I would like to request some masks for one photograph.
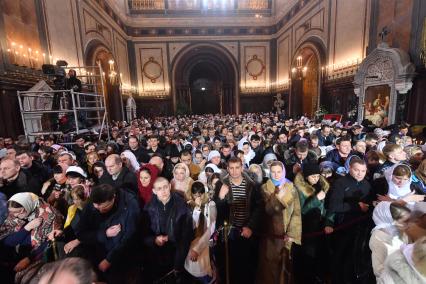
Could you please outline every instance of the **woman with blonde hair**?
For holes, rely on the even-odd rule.
[[[85,163],[84,168],[90,178],[94,178],[95,175],[94,170],[94,164],[100,160],[100,159],[97,153],[95,152],[91,152],[86,155],[86,159]]]
[[[182,163],[177,163],[179,164],[176,164],[173,170],[173,179],[171,180],[171,184],[172,190],[178,193],[187,200],[190,200],[191,196],[190,192],[191,186],[194,181],[193,180],[190,176],[190,172],[188,167],[186,164]]]

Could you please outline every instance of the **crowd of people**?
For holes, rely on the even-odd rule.
[[[310,119],[303,117],[294,120],[274,113],[236,115],[199,115],[175,117],[161,117],[114,123],[111,131],[100,136],[76,135],[70,145],[55,135],[36,137],[32,143],[26,137],[0,138],[0,273],[2,283],[62,283],[60,277],[76,277],[82,283],[91,283],[96,280],[112,283],[332,283],[426,283],[426,146],[411,136],[409,124],[401,123],[386,130],[372,126],[366,120],[362,124]]]

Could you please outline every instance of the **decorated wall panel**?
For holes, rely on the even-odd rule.
[[[123,89],[127,89],[131,88],[130,75],[128,56],[127,48],[127,44],[125,40],[118,35],[116,34],[114,35],[115,41],[115,53],[120,77],[121,79]]]
[[[290,77],[291,61],[291,44],[290,35],[286,34],[279,38],[277,42],[277,88],[281,89],[288,85]]]
[[[269,91],[270,84],[269,83],[269,42],[255,42],[251,43],[241,43],[241,54],[240,52],[241,60],[241,81],[240,83],[242,93],[264,93]]]
[[[331,44],[329,51],[330,64],[335,64],[335,70],[351,63],[355,60],[361,61],[365,55],[365,48],[367,44],[366,37],[366,33],[368,33],[368,25],[366,22],[370,1],[366,0],[352,1],[342,1],[334,0],[331,9],[332,16],[330,24],[332,28],[330,36],[331,40]]]
[[[52,62],[58,59],[63,59],[67,61],[70,66],[76,66],[83,65],[82,51],[79,39],[80,39],[78,29],[76,30],[78,26],[78,18],[76,14],[76,9],[72,0],[67,0],[61,1],[61,5],[58,5],[56,0],[45,0],[44,3],[48,39],[49,39],[50,53],[52,57]]]
[[[138,76],[139,95],[146,97],[161,97],[168,96],[170,88],[168,73],[166,44],[138,44],[134,47],[137,53],[136,61]]]

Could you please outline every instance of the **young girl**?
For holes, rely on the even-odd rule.
[[[196,181],[191,185],[191,198],[189,202],[193,212],[192,216],[195,232],[195,237],[190,246],[189,252],[185,261],[185,269],[192,275],[198,279],[203,283],[211,283],[213,279],[213,274],[210,261],[209,244],[210,237],[211,237],[215,230],[216,216],[217,215],[215,203],[213,201],[209,201],[207,193],[204,185],[202,182]]]

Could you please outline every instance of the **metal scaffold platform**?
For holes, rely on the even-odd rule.
[[[55,135],[72,136],[84,133],[89,133],[99,135],[100,140],[102,133],[109,134],[109,127],[106,107],[103,74],[102,70],[100,66],[92,66],[88,67],[65,67],[66,72],[71,69],[76,71],[77,77],[81,82],[81,93],[73,90],[53,90],[46,82],[41,81],[28,91],[17,91],[17,95],[19,103],[24,131],[26,136],[32,141],[36,136],[55,134]]]

